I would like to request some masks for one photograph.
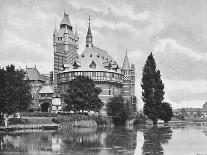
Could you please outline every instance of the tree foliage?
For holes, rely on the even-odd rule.
[[[107,114],[112,117],[112,121],[115,126],[121,126],[125,125],[126,122],[130,115],[129,111],[128,113],[129,108],[125,103],[123,96],[119,95],[120,96],[115,96],[111,98],[110,99],[110,100],[107,105]]]
[[[15,113],[17,112],[26,111],[31,103],[31,95],[30,90],[31,88],[29,82],[30,81],[24,80],[25,74],[23,70],[16,70],[14,65],[9,65],[11,66],[7,66],[5,69],[3,68],[0,69],[0,108],[0,117],[3,118],[4,114],[10,115]]]
[[[65,109],[65,110],[70,111],[74,111],[75,113],[79,113],[85,111],[92,111],[99,112],[103,105],[102,101],[99,98],[99,94],[100,94],[102,90],[100,88],[96,87],[94,81],[88,77],[82,76],[77,76],[76,78],[68,82],[68,88],[65,95],[64,96],[64,100],[66,104]]]
[[[202,113],[200,109],[199,108],[196,112],[197,117],[201,117],[202,115]]]
[[[142,94],[142,98],[144,103],[144,108],[143,110],[145,115],[147,115],[147,117],[153,121],[153,124],[157,124],[157,121],[159,117],[160,107],[161,104],[164,98],[164,85],[161,79],[161,75],[159,70],[157,70],[156,65],[156,63],[153,57],[152,52],[148,57],[144,66],[143,71],[142,83],[141,86],[143,90]]]
[[[172,116],[173,118],[173,113],[172,108],[169,103],[165,102],[163,102],[160,106],[160,114],[159,118],[161,119],[166,123],[171,120]]]

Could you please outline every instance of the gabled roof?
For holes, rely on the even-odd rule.
[[[54,93],[54,87],[50,85],[46,86],[44,86],[40,89],[39,94],[46,93],[44,94],[48,93],[47,94],[51,93],[49,94]]]
[[[129,59],[128,61],[127,50],[126,52],[123,64],[122,69],[123,70],[129,70],[130,68]]]
[[[70,24],[69,15],[65,13],[64,12],[64,16],[60,24],[61,25],[67,25],[71,27],[72,27],[71,22]]]
[[[25,74],[26,78],[26,79],[34,81],[45,81],[45,79],[39,72],[36,67],[32,68],[26,68],[25,73],[26,71],[26,76]]]

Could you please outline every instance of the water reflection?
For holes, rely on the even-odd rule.
[[[92,128],[84,128],[66,129],[55,131],[43,131],[39,130],[35,131],[31,131],[20,133],[11,133],[7,134],[3,133],[0,133],[0,154],[9,155],[13,154],[30,155],[47,155],[45,154],[52,155],[62,154],[75,155],[81,154],[84,155],[112,155],[116,154],[118,155],[122,154],[123,155],[127,154],[136,155],[171,155],[180,154],[184,155],[207,154],[207,135],[207,123],[189,123],[187,124],[171,124],[171,127],[167,126],[160,126],[156,127],[148,126],[137,126],[133,129],[119,128],[106,128],[102,129]]]
[[[144,143],[142,148],[143,152],[143,155],[160,155],[164,154],[162,146],[162,144],[168,143],[172,136],[172,132],[171,127],[163,127],[151,126],[153,127],[148,127],[144,132]]]
[[[105,142],[106,147],[110,148],[117,149],[117,152],[123,152],[132,153],[134,150],[136,146],[136,132],[133,130],[129,130],[125,128],[114,128],[109,132],[108,132],[106,137]],[[115,151],[114,149],[113,151]]]

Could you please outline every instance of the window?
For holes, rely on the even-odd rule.
[[[41,94],[41,97],[45,97],[45,94]]]
[[[52,97],[52,94],[47,94],[48,97]]]

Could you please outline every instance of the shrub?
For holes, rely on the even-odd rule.
[[[98,116],[94,116],[94,120],[95,120],[98,126],[110,126],[112,124],[112,120],[111,117],[107,116],[99,115]]]
[[[26,124],[29,122],[25,119],[19,118],[11,118],[10,120],[9,118],[8,124],[11,125],[22,124]]]
[[[33,117],[56,117],[59,115],[55,113],[40,112],[24,112],[20,114],[22,115],[20,116]]]
[[[146,118],[143,114],[138,114],[135,118],[134,125],[143,124],[145,124],[147,119]]]

